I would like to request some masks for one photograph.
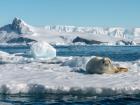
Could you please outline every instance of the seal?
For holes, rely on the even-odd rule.
[[[86,72],[89,74],[101,74],[105,73],[110,74],[122,72],[127,72],[128,70],[128,68],[114,66],[112,63],[110,58],[105,57],[101,58],[103,57],[95,57],[93,58],[92,58],[87,62],[86,67]]]

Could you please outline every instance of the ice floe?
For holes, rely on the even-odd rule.
[[[119,94],[139,94],[140,92],[140,78],[139,80],[140,74],[140,61],[124,62],[113,62],[114,65],[124,66],[129,68],[129,71],[125,73],[111,74],[86,74],[86,73],[79,70],[81,67],[84,71],[85,63],[91,58],[89,57],[55,57],[55,58],[43,61],[41,60],[36,60],[29,63],[22,63],[24,64],[16,63],[8,63],[0,65],[0,72],[1,70],[0,77],[0,93],[5,94],[22,94],[20,93],[29,94],[45,94],[49,93],[62,94],[66,94],[87,95],[92,95],[107,96]]]

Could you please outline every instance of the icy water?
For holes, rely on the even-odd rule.
[[[79,45],[72,45],[70,46],[54,46],[57,50],[57,55],[60,56],[99,56],[110,57],[112,60],[117,61],[132,61],[140,59],[140,46],[106,46],[90,45],[85,45],[87,46]],[[24,53],[26,57],[26,53],[30,52],[29,51],[29,47],[28,46],[24,46],[8,47],[0,46],[0,50],[5,51],[11,53]]]
[[[4,96],[6,95],[1,95],[0,100],[0,105],[140,105],[140,95],[139,95],[133,96],[135,95],[127,96],[114,96],[110,97],[94,96],[74,96],[67,94],[68,95],[57,94],[39,95],[39,94],[35,96],[14,95],[10,95]],[[111,58],[112,60],[117,61],[132,61],[139,60],[140,58],[140,46],[83,46],[78,45],[74,46],[54,46],[57,50],[57,55],[60,56],[106,56]],[[25,53],[22,55],[27,56],[29,56],[27,54],[29,50],[29,47],[25,46],[18,46],[8,47],[0,46],[0,50],[2,50],[11,53]]]
[[[110,57],[111,59],[117,61],[115,60],[120,61],[131,61],[135,60],[140,59],[140,46],[89,46],[91,45],[87,46],[80,46],[76,45],[78,46],[56,46],[58,54],[58,55],[63,56],[93,56],[91,55],[97,56]]]
[[[101,97],[91,96],[93,97],[79,96],[63,95],[49,95],[47,96],[38,96],[40,97],[32,96],[5,96],[1,97],[0,101],[1,101],[0,105],[140,105],[140,98],[136,96],[119,96],[105,97]]]

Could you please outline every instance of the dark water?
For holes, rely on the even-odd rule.
[[[13,96],[7,95],[9,96],[1,96],[0,99],[0,105],[4,105],[2,104],[4,103],[8,105],[140,105],[140,95],[134,96],[119,96],[105,97],[89,96],[91,97],[85,96],[80,96],[62,95],[56,95],[52,94],[54,95],[48,95],[42,96],[38,95],[34,96],[19,96],[17,95]],[[140,58],[140,46],[81,46],[78,45],[74,46],[54,46],[57,50],[57,55],[60,56],[104,56],[109,57],[113,60],[120,61],[128,61],[139,60]],[[24,53],[26,57],[27,55],[25,54],[29,51],[29,47],[27,46],[26,46],[6,47],[0,46],[0,50],[2,50],[11,53]]]
[[[74,45],[70,46],[54,46],[57,50],[57,55],[60,56],[99,56],[110,57],[112,60],[117,61],[132,61],[140,59],[140,46],[100,46],[90,45],[86,46],[78,45]],[[28,50],[31,49],[27,46],[23,46],[19,47],[21,46],[11,47],[4,47],[0,46],[0,50],[1,50],[11,53],[25,53],[25,54],[30,51]]]
[[[11,105],[140,105],[140,97],[136,96],[120,96],[104,97],[98,97],[94,96],[90,97],[79,96],[63,95],[49,95],[45,96],[2,96],[0,99],[0,105],[4,105],[1,103],[7,103]]]
[[[92,46],[80,46],[76,45],[78,46],[56,46],[57,51],[58,55],[63,56],[97,56],[110,57],[111,59],[117,61],[115,60],[120,61],[131,61],[140,59],[140,46],[94,46],[96,45]]]

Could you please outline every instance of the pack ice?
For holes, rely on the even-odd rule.
[[[32,57],[34,57],[36,59],[47,59],[56,57],[56,49],[52,46],[46,42],[42,41],[43,42],[37,42],[32,44],[31,47],[31,53]]]

